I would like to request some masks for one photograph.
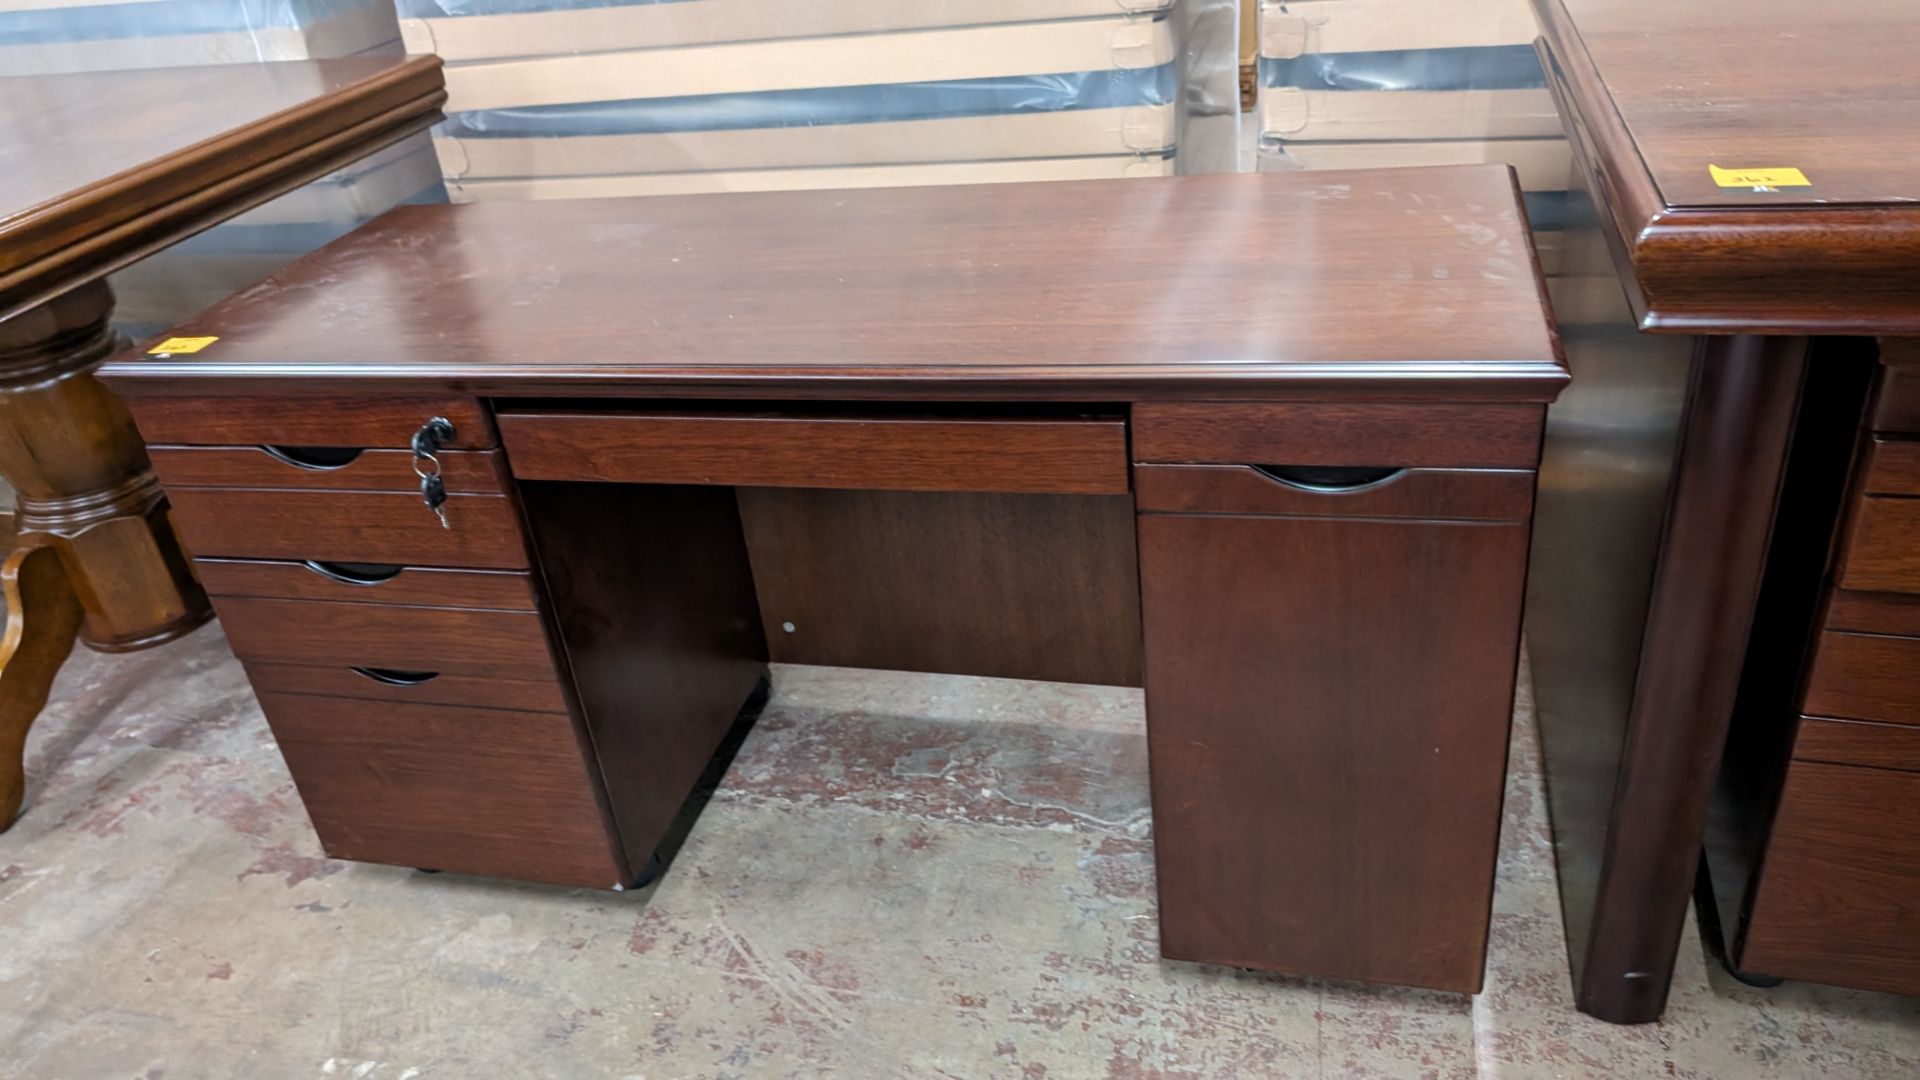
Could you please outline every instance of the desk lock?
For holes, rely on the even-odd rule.
[[[443,528],[450,528],[445,505],[448,499],[437,451],[456,436],[453,424],[445,417],[434,417],[421,426],[411,438],[412,467],[420,478],[422,498],[427,508],[437,516]]]

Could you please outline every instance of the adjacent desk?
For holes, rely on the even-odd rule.
[[[368,58],[0,79],[0,365],[0,471],[17,492],[18,546],[1,570],[9,613],[0,646],[0,831],[11,825],[25,792],[21,758],[27,733],[77,635],[97,650],[126,650],[166,641],[204,622],[211,612],[167,519],[167,508],[127,411],[94,378],[94,369],[121,343],[108,323],[113,303],[105,275],[430,125],[444,97],[437,58]]]
[[[1510,171],[1478,168],[401,208],[176,330],[214,341],[193,355],[120,357],[104,375],[130,401],[183,533],[331,855],[606,889],[633,881],[770,660],[1146,686],[1163,953],[1168,957],[1474,991],[1482,977],[1534,478],[1545,405],[1566,383]],[[416,470],[441,477],[446,523],[424,504]]]
[[[1879,379],[1883,433],[1910,432],[1911,367],[1878,372],[1876,336],[1920,334],[1920,141],[1909,137],[1920,96],[1909,56],[1920,18],[1911,0],[1840,0],[1813,8],[1788,0],[1537,0],[1544,63],[1575,154],[1575,188],[1590,197],[1588,229],[1570,234],[1568,263],[1553,295],[1575,382],[1549,415],[1528,606],[1529,641],[1569,950],[1580,1009],[1614,1022],[1652,1021],[1663,1009],[1723,752],[1743,754],[1760,728],[1784,730],[1766,715],[1795,712],[1805,650],[1817,619],[1871,387]],[[1870,802],[1823,824],[1837,834],[1868,825]],[[1777,798],[1783,761],[1775,755],[1758,837]],[[1826,907],[1840,923],[1864,912],[1802,894],[1797,903]],[[1883,553],[1917,541],[1896,529],[1879,539]],[[1870,625],[1915,627],[1883,612]],[[1857,864],[1859,848],[1830,855]],[[1740,895],[1749,881],[1719,882]]]

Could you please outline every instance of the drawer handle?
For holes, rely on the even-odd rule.
[[[1372,489],[1390,483],[1405,472],[1405,468],[1369,466],[1295,466],[1254,464],[1250,467],[1270,480],[1301,490],[1324,494],[1342,494]]]
[[[336,582],[359,586],[371,586],[380,584],[398,575],[405,568],[391,564],[346,562],[326,562],[314,560],[305,560],[302,565],[311,571]]]
[[[260,449],[271,457],[293,467],[311,471],[331,471],[346,467],[355,461],[363,452],[361,448],[341,447],[312,447],[261,445]]]
[[[423,684],[437,677],[439,673],[427,671],[411,671],[355,666],[350,669],[358,675],[383,684],[397,686],[414,686]]]

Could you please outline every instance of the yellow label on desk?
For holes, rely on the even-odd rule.
[[[174,337],[166,339],[149,350],[149,355],[170,354],[191,354],[200,351],[218,340],[218,336],[207,336],[203,337]]]
[[[1792,168],[1723,169],[1710,163],[1709,172],[1716,185],[1723,188],[1773,189],[1784,187],[1811,187],[1811,182],[1800,169]]]

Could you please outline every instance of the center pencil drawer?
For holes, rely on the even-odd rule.
[[[327,855],[338,858],[598,888],[614,887],[631,877],[616,855],[599,801],[597,778],[571,719],[565,714],[391,703],[262,691],[259,700]]]
[[[221,597],[215,604],[235,655],[244,660],[403,671],[485,675],[505,679],[553,682],[557,677],[541,617],[534,612],[404,606],[248,597]]]

